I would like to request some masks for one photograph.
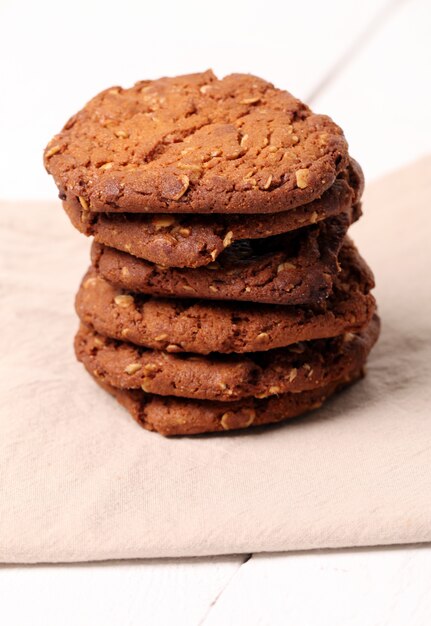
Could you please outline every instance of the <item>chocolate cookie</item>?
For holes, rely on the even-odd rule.
[[[345,332],[357,332],[367,324],[375,310],[375,300],[369,292],[374,285],[373,274],[350,241],[342,247],[339,258],[341,270],[335,279],[333,293],[323,306],[316,307],[272,305],[188,300],[161,299],[133,293],[115,288],[91,268],[83,279],[76,298],[76,310],[82,322],[104,335],[118,339],[125,339],[138,345],[161,350],[174,350],[206,354],[213,352],[221,353],[262,351],[291,344],[300,341],[336,336]]]
[[[321,196],[333,183],[337,175],[346,168],[348,161],[347,144],[340,128],[327,116],[317,115],[289,93],[275,88],[268,82],[250,75],[234,74],[219,80],[209,71],[204,73],[140,82],[128,89],[114,87],[99,94],[66,123],[62,131],[50,142],[45,151],[45,167],[53,176],[63,199],[79,198],[84,208],[101,212],[240,213],[274,213],[305,204]]]
[[[349,376],[363,364],[379,333],[379,319],[375,315],[366,328],[357,334],[350,333],[334,338],[316,340],[270,351],[237,355],[223,355],[199,356],[191,354],[177,354],[147,349],[104,337],[82,325],[75,338],[75,349],[78,360],[84,363],[86,369],[111,386],[122,389],[141,389],[148,393],[166,396],[174,396],[228,402],[250,397],[263,398],[288,392],[297,393],[327,385]]]
[[[262,238],[291,231],[343,212],[349,213],[352,222],[360,216],[359,202],[362,176],[359,166],[352,164],[349,168],[350,174],[339,178],[320,198],[300,207],[279,213],[260,215],[226,215],[210,216],[206,215],[122,214],[96,213],[84,210],[78,200],[63,202],[63,206],[71,221],[77,229],[87,235],[93,235],[95,241],[163,266],[172,267],[200,267],[215,261],[222,251],[238,240]],[[351,170],[356,169],[357,175]]]
[[[137,292],[160,296],[167,296],[289,304],[322,303],[331,293],[334,278],[338,271],[337,257],[349,224],[348,216],[343,214],[323,221],[318,224],[281,235],[262,239],[237,242],[224,252],[214,264],[194,269],[163,268],[101,244],[93,243],[92,250],[93,265],[103,277],[116,286]]]
[[[262,399],[250,398],[242,401],[229,403],[158,396],[138,390],[121,390],[104,383],[96,378],[99,385],[114,396],[129,412],[136,421],[147,430],[156,431],[165,436],[186,435],[235,430],[284,421],[320,407],[331,395],[360,378],[363,374],[362,367],[345,379],[319,388],[299,393],[287,393]]]

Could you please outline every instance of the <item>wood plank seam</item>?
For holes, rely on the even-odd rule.
[[[243,559],[236,569],[220,590],[215,596],[209,605],[205,613],[202,618],[198,623],[197,626],[204,626],[211,612],[233,580],[238,574],[241,568],[252,558],[253,554],[243,554]]]
[[[365,47],[371,39],[375,37],[386,21],[390,19],[397,9],[409,0],[390,0],[386,5],[371,18],[366,26],[352,42],[328,71],[321,79],[309,94],[306,96],[305,101],[309,104],[313,103],[350,63],[357,55],[363,47]]]

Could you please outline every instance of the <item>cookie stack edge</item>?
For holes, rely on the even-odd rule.
[[[56,181],[66,214],[81,233],[93,236],[92,265],[81,283],[76,299],[76,309],[81,322],[75,341],[76,355],[96,381],[122,403],[142,426],[166,435],[193,434],[237,429],[281,421],[319,407],[332,394],[362,376],[365,361],[380,332],[373,295],[374,277],[347,234],[350,224],[361,216],[362,169],[349,155],[343,132],[328,117],[314,114],[305,104],[261,79],[247,75],[231,75],[220,81],[210,71],[200,74],[140,82],[130,89],[112,88],[98,95],[67,123],[45,150],[45,165]]]

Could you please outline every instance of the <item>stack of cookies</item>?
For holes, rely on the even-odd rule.
[[[342,131],[327,116],[317,115],[287,92],[251,75],[231,75],[220,81],[212,72],[136,83],[131,89],[111,88],[98,95],[73,117],[45,149],[45,164],[57,184],[65,210],[74,226],[85,235],[93,235],[92,263],[78,291],[75,306],[81,322],[75,341],[76,356],[100,385],[116,397],[142,426],[166,435],[189,434],[236,429],[285,420],[320,406],[330,395],[361,377],[368,353],[379,335],[379,322],[372,290],[374,277],[347,234],[348,226],[359,217],[363,178],[359,165],[350,158]]]

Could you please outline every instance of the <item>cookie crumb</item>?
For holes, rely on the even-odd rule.
[[[167,353],[177,353],[182,351],[180,346],[179,346],[176,344],[168,344],[165,349]]]
[[[347,343],[352,341],[355,337],[355,334],[350,332],[348,332],[343,335],[343,342]]]
[[[185,194],[189,187],[190,181],[188,176],[186,175],[182,175],[178,177],[180,182],[181,182],[182,186],[180,190],[173,196],[172,197],[173,200],[178,200]]]
[[[148,379],[144,379],[144,381],[141,385],[142,392],[143,391],[148,393],[151,392],[151,387],[152,386],[148,385]]]
[[[245,428],[251,425],[256,417],[256,413],[254,409],[242,409],[239,413],[235,413],[230,411],[224,413],[221,418],[221,423],[222,427],[226,430],[230,430],[236,428]],[[240,419],[244,417],[244,420]]]
[[[268,391],[270,395],[274,395],[280,393],[281,390],[279,386],[270,386]]]
[[[246,104],[244,105],[251,104],[257,104],[262,99],[259,97],[251,97],[249,98],[241,99],[240,104]]]
[[[91,277],[87,279],[83,284],[84,289],[88,289],[89,287],[93,287],[95,286],[97,282],[97,278],[93,277]]]
[[[232,243],[233,239],[233,232],[231,231],[229,231],[226,235],[223,240],[223,244],[224,248],[228,247]]]
[[[48,159],[55,155],[56,154],[61,150],[61,146],[59,145],[55,145],[46,152],[45,157]]]
[[[244,147],[249,137],[249,136],[247,133],[243,135],[240,142],[240,146],[243,147]]]
[[[309,170],[305,168],[304,169],[300,169],[296,171],[295,176],[296,174],[296,179],[297,187],[301,189],[304,189],[308,186],[309,182]]]
[[[78,196],[79,201],[82,207],[85,211],[87,211],[89,210],[89,206],[86,200],[83,196]]]
[[[292,369],[289,374],[289,382],[293,382],[297,376],[297,368],[292,368]]]
[[[146,372],[155,371],[159,368],[153,363],[149,363],[144,366],[144,371]]]
[[[273,176],[271,175],[269,175],[266,181],[263,186],[264,191],[265,190],[268,190],[271,185],[273,178]]]
[[[134,304],[134,298],[130,295],[125,295],[121,294],[114,297],[114,303],[123,308],[126,308]]]
[[[173,225],[176,221],[174,217],[169,215],[157,217],[152,219],[152,223],[156,229],[157,230]]]
[[[278,274],[288,269],[292,269],[292,270],[296,269],[296,266],[293,264],[289,262],[286,262],[279,264],[277,268],[277,274]]]
[[[162,333],[154,338],[155,341],[163,341],[167,339],[168,335],[166,333]]]
[[[139,363],[132,363],[125,367],[124,372],[129,375],[133,375],[134,374],[141,369],[142,365]]]

